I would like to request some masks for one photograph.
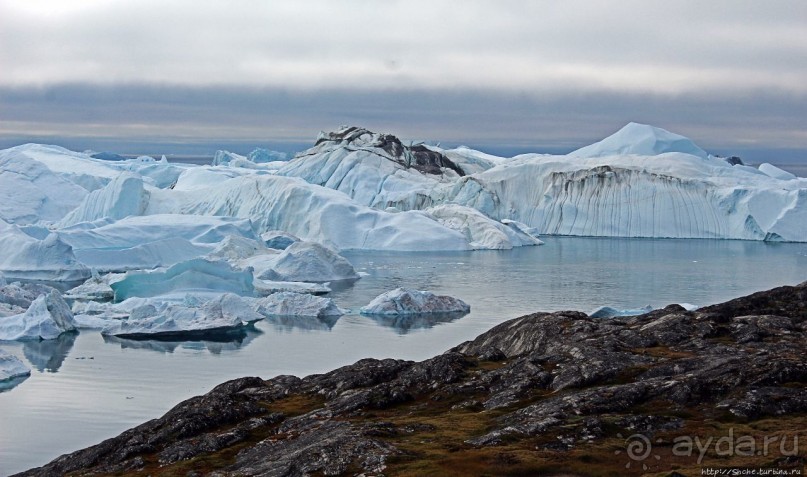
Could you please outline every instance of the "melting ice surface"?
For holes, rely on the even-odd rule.
[[[61,454],[91,445],[164,413],[183,399],[206,392],[227,379],[251,375],[267,378],[280,374],[304,375],[322,372],[368,357],[389,357],[420,360],[442,352],[489,329],[501,321],[535,311],[573,309],[589,312],[605,304],[622,310],[684,302],[705,305],[774,286],[797,283],[807,279],[807,244],[712,240],[666,240],[547,237],[545,246],[501,251],[402,253],[361,251],[343,253],[358,270],[367,276],[327,295],[352,312],[341,317],[315,318],[273,317],[236,336],[218,341],[133,341],[84,332],[45,342],[2,343],[0,348],[19,357],[32,371],[31,376],[0,396],[0,476],[43,464]],[[357,310],[381,293],[400,286],[427,290],[460,298],[472,305],[467,316],[361,317]]]

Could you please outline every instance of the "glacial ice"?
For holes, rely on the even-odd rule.
[[[656,156],[665,153],[674,152],[690,154],[705,159],[709,155],[688,138],[657,127],[631,122],[612,135],[598,142],[571,152],[570,157],[586,158],[627,155]]]
[[[771,177],[782,180],[792,180],[797,179],[797,176],[789,172],[783,170],[771,164],[767,163],[759,164],[758,170]]]
[[[257,239],[248,220],[225,217],[206,216],[202,217],[178,214],[144,216],[132,216],[116,221],[101,219],[91,222],[84,222],[58,230],[59,237],[72,246],[76,256],[81,262],[100,271],[121,271],[153,268],[172,265],[182,261],[200,257],[212,252],[228,236],[238,236],[253,240]]]
[[[460,299],[443,295],[436,295],[432,292],[415,290],[404,288],[398,288],[379,295],[368,304],[360,309],[360,314],[373,315],[400,315],[442,313],[470,313],[470,306]]]
[[[511,249],[515,246],[534,245],[539,245],[543,243],[535,237],[523,231],[517,226],[510,226],[491,219],[475,209],[455,204],[441,204],[424,210],[446,227],[456,230],[463,234],[473,249]],[[511,223],[517,224],[517,222],[509,221]]]
[[[275,230],[271,230],[261,234],[261,238],[267,247],[280,250],[284,250],[291,244],[300,240],[299,238],[291,234],[281,231]]]
[[[539,234],[629,237],[716,238],[779,241],[807,241],[807,181],[766,163],[757,169],[710,156],[688,139],[659,128],[631,123],[610,137],[565,156],[529,154],[503,159],[463,147],[452,149],[404,143],[393,136],[350,127],[320,136],[315,145],[290,161],[275,164],[272,153],[256,152],[249,157],[220,153],[217,166],[177,165],[151,159],[106,161],[53,146],[26,145],[0,151],[0,183],[0,241],[22,252],[0,257],[0,270],[13,279],[83,280],[89,277],[89,266],[102,272],[166,267],[210,254],[228,234],[260,241],[262,232],[281,231],[289,236],[276,236],[269,245],[284,248],[295,237],[339,250],[464,250],[540,244]],[[268,253],[257,253],[232,265],[241,268],[252,266],[261,277],[277,258]],[[202,238],[200,228],[212,232]]]
[[[5,252],[0,255],[0,270],[7,279],[42,280],[49,281],[73,281],[84,280],[90,276],[90,269],[78,261],[71,246],[60,239],[57,234],[52,233],[41,240],[27,234],[19,227],[0,220],[0,243]]]
[[[0,349],[0,382],[30,375],[31,371],[19,358]]]
[[[239,329],[251,322],[257,321],[263,318],[260,314],[252,310],[250,304],[237,295],[225,293],[218,298],[203,303],[198,306],[191,306],[170,304],[160,309],[150,304],[135,308],[128,319],[117,321],[102,329],[101,334],[133,339],[182,337],[190,338],[225,332]]]
[[[43,294],[33,301],[25,312],[21,314],[0,318],[0,341],[54,339],[65,332],[76,330],[72,312],[58,291],[52,290],[47,294]]]
[[[334,301],[330,298],[319,297],[308,294],[289,292],[278,292],[270,295],[266,297],[255,300],[255,308],[261,315],[284,316],[324,317],[344,315],[344,311],[339,308]]]
[[[148,203],[148,193],[145,189],[143,181],[139,176],[127,172],[120,175],[102,188],[91,192],[84,198],[81,204],[58,222],[59,227],[64,227],[83,222],[89,222],[104,218],[116,220],[135,215],[142,215]]]
[[[80,300],[89,300],[108,301],[114,299],[114,292],[109,284],[122,280],[126,274],[118,273],[112,273],[103,275],[99,275],[97,271],[93,270],[92,275],[87,281],[65,292],[64,297],[69,299]]]
[[[592,318],[605,318],[620,317],[640,315],[652,311],[653,307],[648,305],[642,308],[636,309],[619,309],[608,306],[603,306],[592,311],[589,315]]]
[[[178,263],[166,269],[149,271],[131,271],[126,273],[125,278],[111,284],[117,302],[132,297],[152,297],[171,293],[209,291],[230,292],[239,295],[252,296],[254,292],[252,269],[236,270],[225,261],[212,261],[201,258],[197,258]]]
[[[314,242],[301,241],[293,243],[271,260],[269,267],[264,273],[258,274],[257,278],[264,280],[310,282],[325,282],[358,279],[359,276],[349,261],[333,250]]]

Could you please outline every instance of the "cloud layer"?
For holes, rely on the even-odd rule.
[[[800,0],[764,2],[732,0],[608,1],[481,1],[417,0],[376,2],[367,0],[245,1],[237,3],[139,0],[0,1],[0,138],[24,134],[152,138],[163,135],[189,139],[202,137],[300,139],[319,129],[355,121],[407,135],[459,141],[570,144],[602,136],[630,120],[650,122],[719,145],[761,144],[806,149],[807,75],[807,3]]]

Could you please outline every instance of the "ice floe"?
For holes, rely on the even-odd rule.
[[[466,313],[470,312],[470,306],[460,299],[443,295],[437,295],[428,291],[421,291],[404,288],[398,288],[379,295],[368,304],[360,309],[360,314],[373,315],[405,315],[439,313]]]

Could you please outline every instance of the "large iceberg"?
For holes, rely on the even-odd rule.
[[[84,222],[57,230],[60,239],[71,245],[78,260],[99,271],[121,271],[153,268],[173,265],[182,261],[200,257],[213,252],[226,237],[236,236],[254,240],[258,239],[249,220],[228,217],[200,216],[177,214],[159,215],[131,216],[115,221],[100,219],[90,222]]]
[[[26,311],[21,314],[0,318],[0,340],[47,340],[54,339],[63,333],[76,330],[76,325],[71,310],[57,290],[51,290],[48,294],[40,296],[32,302]]]
[[[477,155],[465,148],[459,151],[428,147],[435,155],[456,160],[459,169],[463,157],[476,159],[476,172],[464,175],[449,167],[433,168],[428,173],[406,165],[406,148],[397,140],[356,128],[344,129],[324,136],[315,147],[301,153],[278,172],[341,191],[360,203],[382,210],[425,209],[443,204],[458,204],[473,208],[493,220],[520,222],[542,234],[631,237],[710,238],[799,241],[807,240],[804,216],[807,182],[768,165],[759,170],[710,156],[689,139],[659,128],[631,123],[610,137],[565,156],[527,154],[508,159]]]

